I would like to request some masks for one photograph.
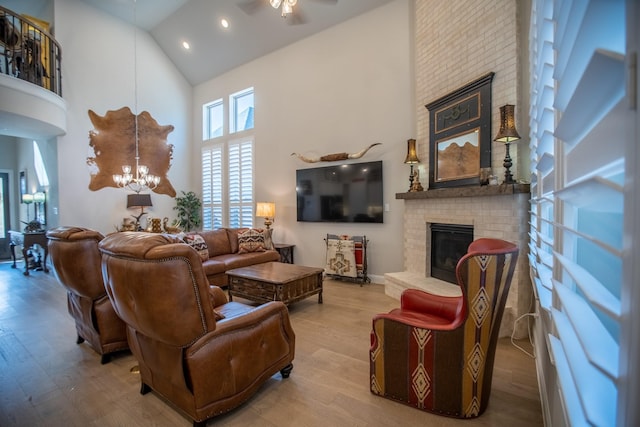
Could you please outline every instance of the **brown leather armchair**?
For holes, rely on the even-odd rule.
[[[143,395],[151,389],[181,410],[194,421],[194,425],[205,425],[207,419],[226,412],[240,405],[254,394],[262,384],[279,371],[285,379],[290,374],[294,357],[295,336],[290,324],[288,310],[282,302],[272,302],[256,307],[236,302],[229,302],[221,289],[208,283],[199,255],[195,250],[174,236],[149,233],[123,232],[107,236],[100,244],[105,285],[117,313],[126,323],[131,349],[139,364]]]
[[[47,231],[48,249],[58,281],[67,289],[67,295],[68,311],[75,321],[77,336],[77,343],[80,344],[86,340],[93,349],[102,356],[101,363],[107,363],[110,359],[111,353],[129,349],[128,345],[125,324],[116,314],[108,297],[104,285],[101,267],[101,255],[98,248],[98,243],[103,239],[103,235],[96,231],[85,228],[64,226]]]
[[[481,415],[488,405],[491,389],[493,366],[498,334],[506,300],[518,256],[518,247],[511,243],[495,239],[478,239],[469,246],[467,254],[461,258],[456,267],[457,281],[462,291],[462,297],[437,296],[415,289],[407,289],[401,294],[400,308],[385,314],[378,314],[373,319],[370,354],[370,388],[372,393],[436,414],[462,418],[472,418]]]

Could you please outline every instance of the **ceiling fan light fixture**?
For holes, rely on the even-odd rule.
[[[287,14],[292,13],[292,6],[285,0],[285,1],[282,5],[282,17],[286,17]]]
[[[270,0],[270,3],[273,8],[277,9],[281,5],[282,1],[283,0]]]
[[[297,4],[297,0],[284,0],[284,2],[288,4],[288,5],[292,7],[296,5]]]

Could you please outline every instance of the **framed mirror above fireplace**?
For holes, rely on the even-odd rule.
[[[491,84],[495,73],[491,72],[428,104],[430,129],[429,138],[429,189],[465,186],[480,186],[480,169],[491,167]]]

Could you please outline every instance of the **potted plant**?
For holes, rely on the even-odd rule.
[[[184,231],[188,232],[200,228],[201,224],[201,202],[197,195],[192,191],[187,192],[181,191],[182,195],[175,197],[176,205],[173,209],[178,212],[177,217],[178,222]]]

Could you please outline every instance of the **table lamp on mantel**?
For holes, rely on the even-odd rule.
[[[509,104],[500,107],[500,127],[498,133],[495,138],[494,141],[506,143],[506,152],[503,165],[505,169],[505,177],[504,184],[514,184],[515,182],[511,173],[510,168],[512,165],[512,160],[510,156],[509,149],[510,143],[517,141],[521,138],[516,129],[515,122],[514,105]]]
[[[264,218],[264,223],[267,230],[269,230],[272,223],[273,223],[275,214],[275,203],[269,202],[258,202],[256,209],[256,217],[260,217]]]
[[[410,139],[406,142],[408,143],[407,150],[407,155],[404,162],[406,164],[410,164],[410,174],[409,178],[410,184],[408,192],[414,192],[423,190],[421,185],[418,180],[417,176],[415,176],[413,168],[414,164],[421,163],[417,156],[416,145],[416,139]],[[416,182],[413,181],[416,180]]]

